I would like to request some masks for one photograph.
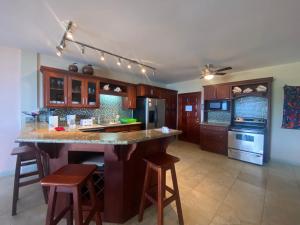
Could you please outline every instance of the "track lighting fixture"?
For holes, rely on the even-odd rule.
[[[104,53],[102,51],[101,55],[100,60],[103,61],[105,60]]]
[[[81,47],[81,53],[85,55],[85,48],[91,49],[95,51],[101,52],[100,61],[105,61],[104,53],[105,54],[114,57],[117,59],[117,65],[120,66],[122,65],[122,59],[123,61],[124,62],[128,62],[127,69],[131,69],[133,64],[137,65],[141,67],[141,72],[146,75],[146,68],[147,68],[153,71],[153,76],[154,74],[155,68],[151,66],[141,63],[136,60],[131,59],[112,53],[95,47],[78,41],[75,41],[73,35],[74,37],[74,28],[77,28],[76,24],[71,21],[67,24],[67,25],[66,29],[59,46],[56,47],[57,50],[56,55],[61,56],[66,45],[65,42],[68,41],[78,45]]]
[[[56,50],[56,52],[57,56],[61,56],[63,51],[63,47],[60,45],[56,47],[57,52]]]
[[[117,62],[117,65],[120,66],[121,66],[121,59],[119,58]]]

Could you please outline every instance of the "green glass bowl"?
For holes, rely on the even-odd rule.
[[[120,118],[120,122],[123,124],[133,123],[137,122],[137,119],[131,118]]]

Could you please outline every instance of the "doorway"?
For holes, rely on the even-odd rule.
[[[179,134],[179,139],[189,142],[199,144],[200,140],[200,133],[201,111],[201,92],[193,92],[191,93],[187,93],[179,94],[178,97],[178,129],[183,132],[180,136]]]

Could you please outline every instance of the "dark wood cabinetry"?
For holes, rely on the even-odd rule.
[[[142,124],[128,124],[130,125],[118,126],[112,127],[108,127],[104,128],[104,132],[125,132],[136,131],[141,130],[142,126]]]
[[[230,99],[230,86],[228,85],[211,85],[207,86],[204,86],[204,100],[209,100],[226,99]]]
[[[137,96],[142,97],[148,97],[153,98],[158,97],[160,96],[159,89],[159,88],[152,86],[144,84],[139,84],[137,87]]]
[[[51,68],[41,67],[41,71],[44,76],[44,101],[45,107],[54,108],[68,107],[73,108],[99,108],[99,82],[97,79],[85,77],[79,75],[75,75],[71,76],[66,73],[62,70],[58,70]]]
[[[210,125],[205,125],[201,124],[200,127],[200,146],[202,150],[210,151],[221,154],[227,155],[227,143],[228,127],[224,126]]]
[[[123,99],[123,107],[129,109],[135,109],[136,107],[136,86],[134,85],[128,85],[127,88],[127,97]]]

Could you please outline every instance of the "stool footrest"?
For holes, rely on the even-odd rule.
[[[28,185],[39,182],[40,180],[40,178],[37,178],[32,180],[21,182],[19,183],[19,187],[27,186]]]
[[[166,206],[170,204],[171,202],[176,200],[176,195],[173,195],[163,201],[164,206]]]
[[[169,193],[174,194],[175,194],[175,191],[171,188],[167,186],[165,186],[165,188]]]
[[[66,214],[69,210],[73,210],[72,206],[68,206],[64,208],[54,220],[53,219],[54,224],[57,224]]]
[[[30,165],[37,164],[37,161],[35,160],[31,161],[29,161],[23,162],[21,164],[21,166],[26,166]]]
[[[35,171],[31,172],[20,174],[20,178],[31,177],[32,176],[39,175],[39,171]]]

